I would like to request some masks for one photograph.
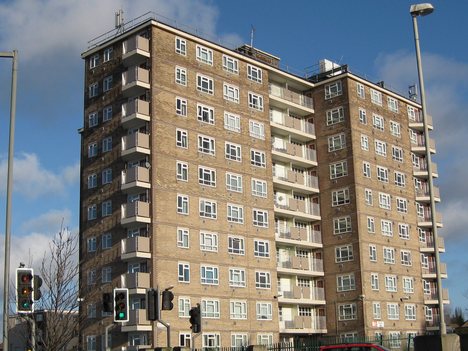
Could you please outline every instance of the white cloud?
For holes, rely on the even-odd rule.
[[[46,233],[50,236],[57,233],[61,230],[62,225],[66,227],[69,222],[70,224],[71,216],[71,211],[68,209],[64,209],[62,210],[50,210],[49,212],[42,214],[35,218],[29,220],[25,222],[21,225],[21,232],[26,233],[28,232],[33,233]]]
[[[24,153],[14,159],[13,169],[14,191],[20,193],[28,198],[36,198],[44,194],[55,195],[60,195],[65,193],[67,187],[74,184],[78,184],[79,176],[79,164],[66,167],[57,174],[43,168],[36,154]],[[0,158],[0,179],[6,179],[7,169],[7,158]],[[6,192],[6,181],[0,183],[0,191]]]

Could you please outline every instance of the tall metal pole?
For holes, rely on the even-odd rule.
[[[16,96],[17,84],[18,54],[17,50],[13,50],[13,52],[0,52],[0,58],[2,57],[13,58],[12,69],[11,95],[10,106],[10,116],[9,139],[8,165],[7,176],[7,187],[6,210],[5,243],[4,283],[3,312],[3,350],[8,351],[8,328],[9,306],[9,284],[10,262],[11,215],[11,200],[13,184],[13,168],[14,146],[15,117],[16,113]]]
[[[435,244],[435,254],[436,276],[438,296],[438,304],[440,317],[439,321],[440,335],[446,335],[446,326],[444,316],[444,312],[441,270],[439,249],[438,244],[438,236],[434,195],[434,189],[432,173],[432,166],[430,147],[429,128],[428,130],[426,103],[425,92],[420,50],[418,26],[417,23],[417,15],[412,14],[413,25],[416,53],[418,74],[419,80],[420,91],[424,132],[424,137],[426,149],[426,156],[428,176],[430,203],[432,222],[432,231]]]

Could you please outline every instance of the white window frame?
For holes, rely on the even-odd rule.
[[[252,208],[252,214],[253,226],[257,227],[268,228],[269,224],[268,223],[268,211],[254,208],[253,210]]]
[[[249,80],[259,83],[262,83],[262,69],[259,68],[255,66],[248,64],[247,67],[247,76]]]
[[[242,149],[241,145],[232,143],[230,142],[225,142],[225,158],[229,160],[240,162],[242,161]]]
[[[345,216],[341,217],[337,217],[333,218],[333,228],[334,226],[333,233],[335,235],[337,235],[351,232],[352,230],[351,217],[349,216]]]
[[[360,98],[364,99],[365,97],[365,88],[363,84],[359,83],[358,82],[356,86],[357,92],[357,96]]]
[[[377,248],[375,244],[369,244],[369,260],[372,262],[377,262]]]
[[[177,212],[178,214],[189,215],[189,195],[177,194]]]
[[[256,279],[255,280],[256,288],[259,289],[271,289],[271,273],[267,271],[255,271],[255,275]]]
[[[197,117],[198,121],[209,124],[214,125],[215,123],[215,111],[213,107],[198,103],[197,106]]]
[[[186,56],[187,52],[187,44],[186,40],[179,37],[175,37],[175,52],[180,55],[185,56]]]
[[[254,239],[254,255],[255,257],[266,258],[270,257],[270,242],[267,240],[258,239]]]
[[[176,161],[176,176],[177,180],[187,182],[188,180],[188,172],[189,166],[187,162],[180,161]]]
[[[101,216],[103,217],[107,217],[112,215],[112,200],[105,200],[107,201],[103,201],[101,205]]]
[[[332,125],[339,123],[344,122],[345,118],[344,113],[344,108],[341,106],[326,111],[326,122],[327,126]]]
[[[199,236],[200,238],[200,250],[203,251],[214,252],[218,252],[218,233],[214,232],[204,231],[206,230],[200,230]]]
[[[197,61],[210,65],[213,65],[213,50],[210,49],[204,46],[198,45],[196,45],[196,57]]]
[[[105,76],[103,80],[103,92],[107,92],[107,91],[111,90],[113,81],[113,77],[111,76]]]
[[[226,188],[228,191],[239,192],[237,193],[242,193],[243,189],[243,179],[242,175],[234,173],[226,172]]]
[[[190,263],[186,262],[178,262],[178,282],[185,283],[190,283]]]
[[[249,120],[249,135],[253,137],[261,140],[265,140],[265,127],[264,123],[254,120],[250,119],[252,120]]]
[[[384,119],[382,116],[375,114],[373,114],[373,127],[378,130],[383,131],[384,131],[385,124]]]
[[[395,275],[385,275],[385,288],[387,292],[396,292],[398,291],[397,284],[397,276]]]
[[[223,65],[223,69],[228,72],[230,73],[237,74],[239,73],[239,63],[238,59],[223,54],[222,59]]]
[[[241,129],[241,120],[240,115],[234,114],[230,112],[228,112],[224,111],[224,128],[231,131],[235,132],[240,133]]]
[[[246,272],[244,268],[232,267],[230,268],[229,269],[229,286],[232,287],[236,287],[245,288],[246,286]]]
[[[375,233],[375,221],[374,217],[368,216],[367,217],[367,229],[369,233]]]
[[[392,97],[387,97],[387,105],[389,110],[395,113],[398,113],[398,100]]]
[[[372,189],[366,189],[368,188],[364,189],[365,199],[365,204],[369,206],[373,206],[373,193]]]
[[[343,188],[341,189],[333,190],[332,193],[332,207],[334,207],[349,204],[350,202],[350,195],[349,188]]]
[[[178,66],[176,66],[175,69],[175,83],[183,86],[187,86],[187,72],[186,68]]]
[[[203,285],[219,285],[219,268],[220,267],[212,265],[202,264],[200,266],[200,283]]]
[[[390,194],[379,192],[379,207],[383,209],[391,210],[391,198]]]
[[[374,291],[379,291],[379,274],[377,273],[371,273],[370,277],[371,289]]]
[[[369,162],[365,161],[363,161],[362,166],[363,172],[363,176],[367,178],[371,178],[371,166]]]
[[[398,162],[403,162],[403,149],[400,147],[392,146],[392,159]]]
[[[367,123],[367,114],[365,109],[361,108],[359,108],[359,122],[362,124],[366,125]]]
[[[267,182],[263,180],[252,178],[251,181],[251,191],[253,196],[261,197],[262,198],[266,198],[267,196]]]
[[[239,236],[228,235],[228,252],[229,254],[240,255],[245,255],[245,240],[243,237]]]
[[[270,302],[256,302],[256,319],[259,320],[272,320],[273,313],[272,312],[273,308],[272,307],[272,303]]]
[[[388,183],[389,181],[389,173],[388,168],[380,166],[377,166],[377,179],[382,182]]]
[[[339,80],[336,81],[325,86],[324,90],[325,92],[325,100],[330,99],[334,97],[342,95],[343,92],[342,87],[342,82]]]
[[[92,98],[97,96],[98,94],[99,96],[99,83],[97,82],[93,82],[95,83],[90,84],[88,90],[88,94],[89,98]]]
[[[186,130],[177,128],[176,131],[176,145],[177,147],[187,149],[188,147],[188,131]]]
[[[328,137],[328,152],[332,152],[340,150],[346,148],[346,135],[343,133],[339,133],[341,134],[333,135]]]
[[[95,173],[88,175],[87,180],[87,185],[88,189],[96,188],[97,186],[97,174]]]
[[[246,320],[247,318],[247,301],[245,300],[230,300],[230,319],[235,320]]]
[[[191,306],[191,302],[190,297],[189,297],[182,296],[178,298],[178,317],[182,318],[186,318],[190,317],[189,310],[190,312]]]
[[[198,183],[205,186],[216,187],[216,169],[210,168],[203,166],[199,166],[198,169]]]
[[[112,119],[113,113],[113,108],[110,104],[109,106],[104,107],[102,113],[102,121],[105,122],[106,122]]]
[[[353,320],[357,319],[357,308],[356,303],[350,303],[348,304],[342,304],[338,305],[338,320],[341,321]]]
[[[398,226],[399,237],[404,240],[408,240],[410,239],[409,230],[409,225],[406,223],[399,223]]]
[[[198,91],[212,95],[214,94],[214,82],[213,78],[197,73],[196,77],[197,79],[197,89]]]
[[[337,246],[335,248],[335,263],[349,262],[354,260],[353,247],[352,243],[347,245]]]
[[[107,136],[109,137],[105,137],[102,141],[102,152],[108,152],[112,151],[112,136]]]
[[[395,264],[395,256],[396,252],[395,248],[391,247],[383,247],[383,262],[386,264]]]
[[[330,179],[335,179],[343,177],[348,175],[348,173],[347,160],[344,160],[329,164]]]
[[[264,151],[253,149],[251,149],[250,152],[250,162],[252,166],[260,167],[262,168],[266,168],[266,154]]]
[[[244,222],[244,209],[242,205],[241,205],[229,203],[227,205],[227,221],[232,223],[236,223],[243,224]]]
[[[394,121],[390,121],[390,131],[392,135],[397,137],[401,137],[401,127],[400,123]]]
[[[399,308],[398,303],[387,303],[387,318],[390,320],[399,320]]]
[[[368,151],[369,149],[369,137],[367,135],[361,134],[361,149],[365,151]]]
[[[190,247],[190,232],[188,228],[184,228],[178,227],[176,233],[177,231],[177,247],[187,249]]]
[[[264,103],[263,96],[249,91],[248,94],[248,106],[253,109],[258,111],[262,111],[264,110],[264,106],[263,101]]]
[[[371,98],[371,102],[377,105],[382,106],[382,94],[381,92],[371,88],[370,91]]]
[[[199,134],[198,137],[198,152],[206,154],[213,156],[215,156],[215,151],[216,147],[215,144],[215,139],[211,137]]]
[[[187,103],[187,99],[179,97],[176,97],[176,104],[175,102],[176,108],[176,114],[179,116],[187,117],[187,110],[188,106]]]
[[[97,112],[93,112],[88,115],[88,127],[91,128],[97,126],[99,123],[98,113]]]
[[[356,289],[355,278],[355,277],[354,273],[347,273],[349,274],[344,274],[336,276],[337,292],[339,292],[352,291]]]
[[[220,301],[217,299],[201,299],[201,317],[209,319],[219,319],[221,315],[220,308]]]
[[[201,198],[199,200],[199,215],[201,218],[216,219],[217,217],[217,202],[213,200]]]
[[[225,83],[223,83],[223,96],[225,100],[233,102],[238,104],[240,101],[240,92],[239,87],[231,84]]]

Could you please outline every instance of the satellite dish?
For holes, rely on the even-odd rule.
[[[148,162],[145,162],[145,166],[148,170],[152,167],[151,166],[150,162],[146,161]]]

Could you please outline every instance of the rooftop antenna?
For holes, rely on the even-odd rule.
[[[415,84],[408,86],[408,94],[410,99],[414,101],[417,101],[418,93],[417,94],[416,84]]]
[[[251,30],[250,41],[250,45],[252,49],[253,47],[254,37],[255,29],[253,25],[251,25]]]
[[[120,9],[116,12],[115,13],[115,28],[117,31],[117,33],[122,32],[123,32],[124,28],[124,22],[123,11],[124,10]]]

